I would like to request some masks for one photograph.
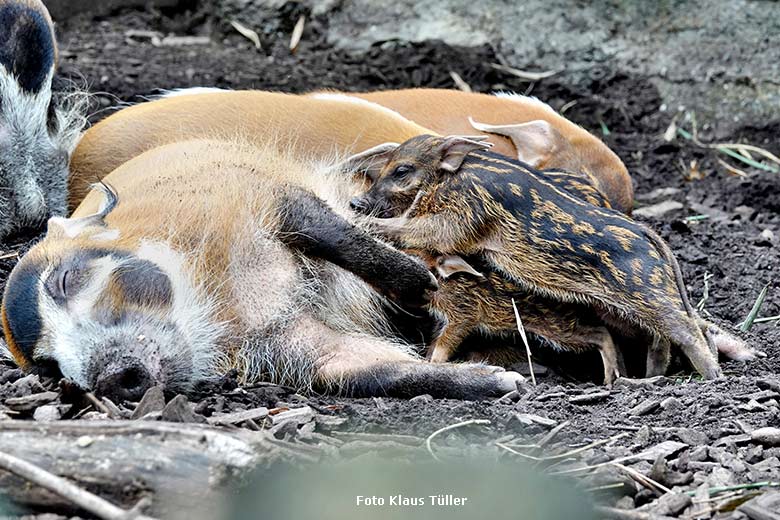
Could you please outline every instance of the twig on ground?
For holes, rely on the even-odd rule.
[[[696,309],[699,313],[703,312],[705,306],[708,300],[709,296],[709,281],[714,275],[708,272],[705,272],[704,277],[704,283],[703,296],[697,304]]]
[[[512,298],[512,304],[516,320],[516,324],[522,340],[525,346],[526,351],[528,360],[529,370],[533,386],[536,386],[536,380],[533,368],[532,357],[530,348],[518,309],[515,302],[514,298]]]
[[[292,54],[295,54],[297,50],[299,44],[303,33],[306,19],[305,15],[301,15],[296,23],[292,32],[290,41],[289,48]]]
[[[746,332],[750,330],[759,313],[767,294],[769,283],[766,283],[760,292],[751,310],[745,320],[737,326],[741,332]]]
[[[86,392],[84,395],[93,407],[98,411],[105,414],[111,418],[115,418],[112,413],[110,409],[91,392]]]
[[[486,425],[490,424],[490,421],[486,419],[473,419],[446,426],[432,433],[425,441],[427,449],[431,455],[435,460],[440,461],[439,457],[435,454],[432,448],[432,440],[439,435],[445,432],[462,427],[474,424],[482,425]]]
[[[495,63],[490,63],[489,66],[494,69],[511,75],[527,81],[538,81],[552,76],[558,73],[560,71],[553,71],[535,72],[525,71],[504,65]]]
[[[259,37],[257,32],[246,26],[240,22],[234,20],[230,22],[232,27],[237,31],[243,36],[251,41],[258,50],[262,49],[262,45]]]
[[[635,481],[641,485],[653,491],[659,492],[662,494],[669,493],[672,491],[665,486],[647,476],[631,468],[625,466],[619,463],[613,463],[612,465],[625,473]]]
[[[737,168],[731,165],[725,161],[717,157],[717,162],[723,166],[728,172],[741,177],[748,177],[748,173],[743,170]]]
[[[12,252],[6,253],[0,253],[0,260],[4,260],[14,258],[18,258],[20,254],[16,251]]]
[[[135,507],[130,511],[126,511],[56,475],[12,455],[0,451],[0,467],[6,470],[71,502],[77,506],[104,520],[155,520],[151,517],[139,514]]]
[[[462,78],[458,73],[453,71],[449,71],[449,74],[458,89],[464,92],[471,93],[472,91],[471,87]]]

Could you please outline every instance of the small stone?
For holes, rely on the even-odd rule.
[[[164,421],[184,423],[205,423],[206,419],[202,416],[195,414],[186,396],[180,394],[173,398],[165,407],[162,411],[161,419]]]
[[[681,428],[676,431],[676,436],[683,442],[689,445],[695,446],[707,444],[709,440],[708,436],[704,433],[700,431],[694,429],[688,428]]]
[[[147,390],[133,412],[130,418],[134,420],[141,418],[152,412],[162,412],[165,407],[165,400],[162,386],[154,386]]]
[[[683,204],[677,201],[671,200],[666,200],[661,202],[633,210],[633,215],[648,218],[657,218],[665,215],[671,212],[683,209]]]
[[[766,247],[771,247],[775,241],[775,236],[773,231],[769,229],[764,229],[755,240],[754,242],[757,246]]]
[[[651,505],[649,509],[656,515],[669,516],[676,516],[692,504],[692,500],[691,497],[683,493],[667,493],[663,495]]]
[[[780,517],[778,513],[780,510],[780,492],[767,492],[752,499],[739,506],[737,509],[741,512],[746,514],[750,519],[758,519],[775,520]]]
[[[629,415],[637,416],[641,416],[649,414],[656,410],[660,406],[660,402],[656,400],[652,399],[646,399],[628,411]]]
[[[750,220],[756,213],[755,209],[749,206],[741,205],[734,208],[734,214],[738,216],[743,220]]]
[[[557,421],[544,417],[538,415],[523,413],[519,413],[514,415],[521,423],[530,426],[535,424],[543,426],[546,428],[551,428],[557,425]]]
[[[668,199],[673,196],[678,194],[682,191],[678,188],[674,187],[664,187],[660,188],[657,188],[647,193],[636,194],[634,198],[638,201],[653,201],[662,198]]]
[[[780,445],[780,428],[766,427],[754,430],[750,435],[750,438],[754,441],[763,445],[776,446]]]
[[[648,378],[635,378],[619,377],[614,384],[615,387],[637,388],[650,388],[656,386],[663,386],[669,383],[670,380],[664,376],[656,376]]]
[[[434,398],[429,394],[422,394],[409,399],[409,403],[425,403],[434,401]]]
[[[56,421],[61,419],[61,414],[59,408],[55,405],[44,405],[37,408],[33,414],[33,419],[36,421],[47,422],[52,421]]]
[[[251,420],[255,421],[263,419],[268,416],[269,410],[265,406],[248,410],[240,411],[211,417],[207,419],[208,423],[214,425],[230,425],[239,424],[246,421]]]
[[[701,462],[706,461],[709,457],[709,450],[708,446],[697,446],[689,451],[688,457],[690,461]]]
[[[659,456],[668,457],[688,447],[688,444],[669,440],[660,443],[640,453],[635,457],[638,459],[654,462]]]
[[[751,412],[764,411],[768,408],[752,398],[749,402],[743,405],[739,405],[737,408],[744,411]]]
[[[675,397],[670,397],[661,401],[660,405],[664,410],[669,411],[673,411],[677,410],[682,407],[682,402]]]
[[[76,439],[76,444],[78,447],[85,448],[91,445],[94,441],[94,440],[91,436],[83,435],[85,436],[81,436]]]
[[[23,412],[31,411],[45,404],[47,404],[57,399],[59,394],[55,392],[43,392],[21,397],[11,398],[5,400],[6,406],[14,411]]]
[[[642,425],[637,431],[634,437],[634,443],[640,446],[648,445],[652,437],[653,431],[650,426],[646,425]]]

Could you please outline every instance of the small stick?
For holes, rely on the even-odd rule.
[[[526,350],[528,360],[529,370],[531,377],[532,383],[535,387],[537,385],[534,372],[530,347],[528,343],[526,335],[517,306],[516,305],[514,298],[511,299],[516,319],[517,327],[520,334]]]
[[[449,74],[455,84],[458,88],[460,90],[464,92],[471,93],[472,91],[471,87],[462,78],[459,74],[453,71],[449,71]]]
[[[291,37],[289,47],[292,54],[296,52],[302,36],[304,29],[306,19],[305,15],[301,15],[295,25]]]
[[[767,283],[762,289],[757,298],[752,308],[747,317],[739,326],[739,331],[746,332],[750,330],[763,304],[767,294],[769,283]]]
[[[570,421],[567,420],[563,422],[556,426],[541,439],[538,443],[539,447],[543,447],[553,440],[564,428],[570,425]]]
[[[775,316],[756,318],[753,322],[753,324],[757,324],[771,322],[780,320],[780,315],[775,315]]]
[[[155,520],[151,517],[138,514],[136,510],[127,511],[114,505],[100,497],[78,487],[67,480],[12,455],[0,452],[0,468],[12,473],[69,501],[79,507],[104,520]]]
[[[237,31],[243,36],[251,41],[259,51],[262,48],[261,42],[257,32],[239,22],[234,20],[230,22],[232,27]]]
[[[445,432],[458,428],[474,424],[486,425],[491,423],[490,421],[485,419],[473,419],[446,426],[432,433],[425,441],[427,449],[433,458],[438,461],[442,460],[437,456],[435,454],[432,448],[432,440],[439,435]]]
[[[717,162],[723,166],[728,172],[741,177],[748,177],[749,175],[743,170],[737,168],[731,165],[725,161],[717,157]]]
[[[635,481],[652,491],[661,492],[662,494],[671,493],[671,490],[654,480],[633,469],[618,463],[613,463],[613,466],[626,473]]]
[[[18,258],[20,253],[16,252],[11,252],[9,253],[4,253],[0,254],[0,260],[4,260],[14,258]]]
[[[86,392],[84,395],[93,407],[98,411],[105,414],[111,418],[115,418],[112,413],[110,409],[91,392]]]
[[[527,81],[536,81],[550,77],[558,73],[558,71],[533,72],[520,70],[512,67],[495,63],[490,63],[489,66],[494,69],[514,76]]]

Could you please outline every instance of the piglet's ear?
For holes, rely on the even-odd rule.
[[[436,268],[437,272],[441,278],[446,279],[457,273],[466,273],[479,278],[484,278],[484,275],[475,269],[461,257],[457,255],[441,255],[436,260]]]
[[[450,172],[456,172],[460,167],[463,161],[468,154],[477,150],[488,150],[493,145],[483,140],[487,139],[482,136],[450,136],[445,138],[439,146],[442,158],[439,167],[443,170]]]
[[[371,148],[350,157],[340,164],[340,169],[343,171],[364,173],[366,177],[373,181],[377,178],[379,173],[389,160],[392,153],[400,146],[398,143],[388,142]]]

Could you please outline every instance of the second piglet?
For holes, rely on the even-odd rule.
[[[700,327],[699,318],[687,298],[677,262],[666,244],[651,230],[613,210],[591,204],[559,189],[525,164],[490,153],[482,142],[462,137],[417,136],[400,145],[375,150],[371,188],[352,202],[353,209],[380,218],[371,218],[376,230],[406,247],[444,254],[479,255],[491,268],[527,290],[555,300],[589,305],[608,325],[629,330],[639,328],[682,349],[698,372],[710,380],[721,376],[714,345],[709,345]]]

